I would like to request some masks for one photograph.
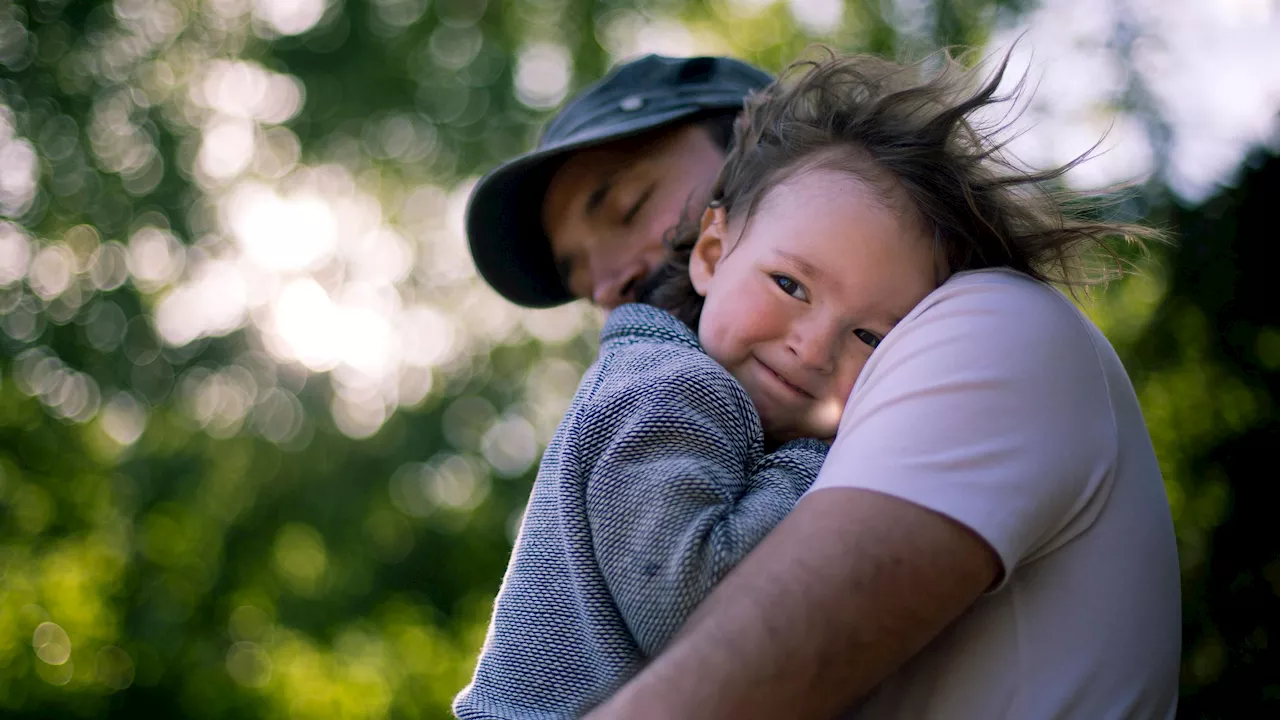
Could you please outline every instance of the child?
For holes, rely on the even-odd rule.
[[[832,438],[862,365],[894,324],[952,273],[987,267],[1007,267],[1043,280],[1075,280],[1074,250],[1130,229],[1064,218],[1059,195],[1016,192],[1064,172],[999,174],[992,144],[965,120],[970,113],[991,103],[1004,68],[976,92],[965,92],[952,63],[930,80],[911,69],[868,58],[836,58],[804,65],[808,71],[780,81],[749,101],[710,202],[696,227],[676,229],[671,261],[645,296],[651,305],[626,305],[612,312],[602,333],[600,356],[586,376],[545,454],[473,682],[454,701],[459,718],[567,718],[579,716],[606,697],[666,644],[703,597],[786,514],[815,478],[827,446],[815,438]]]

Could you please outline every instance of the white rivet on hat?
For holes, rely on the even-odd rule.
[[[638,110],[644,106],[644,99],[636,94],[625,98],[619,103],[619,108],[624,111],[631,112]]]

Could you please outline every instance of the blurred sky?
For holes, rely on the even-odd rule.
[[[331,374],[333,416],[341,430],[356,439],[374,434],[396,408],[418,404],[431,389],[433,369],[459,367],[496,345],[530,336],[549,343],[566,342],[599,318],[581,303],[549,311],[519,311],[478,281],[465,248],[460,218],[474,177],[452,187],[371,182],[341,162],[303,162],[299,139],[286,124],[299,112],[308,91],[298,79],[222,51],[176,57],[162,51],[192,20],[163,0],[116,0],[117,29],[95,46],[94,66],[109,76],[143,79],[133,87],[117,85],[96,97],[86,132],[100,165],[118,174],[135,195],[155,187],[165,170],[152,138],[139,126],[138,109],[160,103],[171,120],[194,131],[183,160],[199,191],[189,245],[179,241],[163,217],[142,218],[125,239],[103,239],[91,226],[78,226],[61,238],[33,238],[17,223],[0,220],[0,290],[24,280],[41,302],[80,308],[94,294],[130,281],[154,298],[151,334],[175,349],[245,327],[262,360]],[[987,54],[1016,47],[1010,83],[1025,71],[1036,92],[1022,109],[1012,150],[1030,165],[1065,163],[1105,136],[1100,155],[1068,176],[1079,187],[1096,187],[1157,174],[1186,202],[1196,203],[1233,178],[1247,150],[1262,143],[1277,147],[1277,111],[1280,107],[1280,12],[1271,0],[1050,0],[1015,21],[997,22]],[[771,0],[723,0],[715,30],[627,10],[613,11],[597,21],[597,37],[617,61],[650,51],[684,55],[733,52],[735,24],[770,9]],[[213,433],[235,433],[255,403],[275,397],[264,434],[285,443],[297,432],[301,410],[287,389],[272,395],[253,374],[232,369],[191,371],[175,382],[191,415]],[[132,443],[145,423],[145,401],[125,392],[104,399],[91,378],[54,366],[33,350],[15,370],[23,387],[38,388],[55,369],[65,381],[43,396],[65,418],[92,418],[101,408],[114,437]],[[201,21],[229,37],[253,33],[266,37],[304,34],[326,18],[326,0],[220,0],[195,6]],[[408,112],[369,118],[361,138],[335,139],[336,151],[411,162],[429,158],[438,144],[434,127],[420,115]],[[38,176],[37,139],[18,136],[12,110],[0,100],[0,212],[15,218],[34,202]],[[554,41],[525,45],[514,67],[516,97],[532,109],[558,106],[571,84],[571,53]],[[460,14],[429,44],[434,62],[460,68],[475,60],[483,43],[474,15]],[[845,5],[837,0],[786,0],[796,22],[820,39],[841,27]],[[922,2],[900,0],[892,6],[908,47],[932,36]],[[405,27],[428,10],[426,0],[375,0],[373,12],[387,28]],[[21,23],[0,23],[0,63],[19,70],[31,51]],[[559,398],[531,410],[543,443],[558,417]],[[20,311],[5,317],[5,330],[17,339],[37,331]],[[92,323],[124,322],[118,307],[97,305]],[[515,444],[527,447],[528,426],[518,426]],[[57,142],[41,141],[43,152],[58,153]]]

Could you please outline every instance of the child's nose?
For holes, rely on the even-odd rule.
[[[791,348],[797,357],[807,368],[823,374],[829,374],[834,371],[836,354],[835,332],[819,323],[806,323],[792,332]]]

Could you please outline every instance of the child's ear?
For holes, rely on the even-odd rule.
[[[691,253],[689,269],[691,281],[696,292],[704,297],[715,270],[727,247],[727,214],[723,206],[713,206],[706,209],[701,220],[700,234]]]

